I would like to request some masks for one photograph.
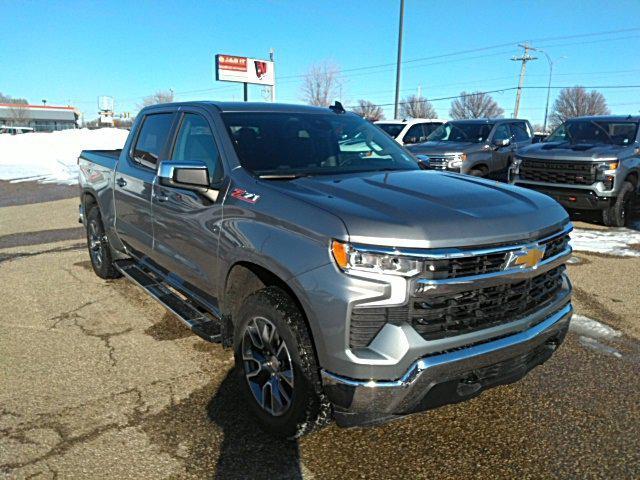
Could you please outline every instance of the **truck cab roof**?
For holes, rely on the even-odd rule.
[[[194,106],[214,108],[221,112],[280,112],[321,113],[326,113],[332,111],[327,107],[321,107],[305,105],[279,103],[257,102],[230,102],[208,101],[191,101],[187,102],[178,102],[159,104],[146,107],[142,110],[157,108]]]

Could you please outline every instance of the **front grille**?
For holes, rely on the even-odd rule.
[[[566,267],[560,266],[548,272],[529,279],[507,284],[470,290],[448,295],[429,297],[414,296],[410,299],[408,311],[410,322],[417,332],[426,340],[433,340],[467,333],[514,321],[527,315],[549,303],[562,288],[562,273]]]
[[[435,157],[429,156],[430,168],[435,169],[442,170],[446,170],[447,168],[448,162],[454,158],[452,157]]]
[[[553,161],[533,160],[525,159],[520,166],[519,171],[520,178],[526,180],[551,183],[563,184],[586,185],[592,185],[596,180],[596,166],[586,162],[565,162]]]
[[[570,237],[569,235],[563,235],[565,236],[558,237],[543,243],[545,246],[545,252],[543,257],[543,261],[556,255],[557,255],[567,249],[569,245]]]

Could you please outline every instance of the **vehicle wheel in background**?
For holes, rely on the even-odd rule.
[[[484,171],[480,169],[473,169],[469,171],[469,175],[480,177],[484,177]]]
[[[118,278],[122,275],[115,267],[112,259],[111,252],[105,232],[100,212],[98,207],[94,205],[88,212],[86,221],[87,243],[91,261],[92,267],[97,276],[104,279],[111,279]]]
[[[626,225],[629,208],[635,192],[635,187],[632,183],[625,181],[622,186],[616,199],[612,206],[603,210],[602,214],[603,222],[606,226],[615,227],[623,227]]]
[[[271,286],[251,294],[243,303],[238,312],[234,330],[234,350],[236,367],[241,376],[241,387],[250,409],[263,429],[276,436],[288,438],[297,438],[330,421],[330,405],[323,393],[319,370],[306,324],[302,314],[293,299],[280,288]]]

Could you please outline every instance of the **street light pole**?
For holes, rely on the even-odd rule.
[[[400,7],[399,31],[398,42],[397,62],[396,81],[395,97],[394,112],[394,118],[397,120],[399,111],[400,91],[401,67],[402,48],[403,30],[404,4],[404,0],[401,0]]]
[[[539,50],[544,54],[548,61],[549,65],[549,74],[546,103],[544,119],[543,126],[543,132],[546,132],[547,130],[548,111],[550,99],[550,93],[552,77],[553,67],[553,62],[548,54],[545,51]]]

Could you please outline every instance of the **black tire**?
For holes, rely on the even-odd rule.
[[[469,175],[474,176],[480,177],[484,177],[485,175],[483,170],[479,169],[473,169],[469,171]]]
[[[627,220],[629,207],[635,191],[635,187],[631,182],[625,181],[622,186],[614,203],[612,206],[602,211],[602,217],[604,225],[611,227],[625,227]]]
[[[292,439],[297,438],[328,423],[331,418],[331,407],[323,392],[318,366],[305,320],[297,305],[289,295],[280,288],[271,286],[264,288],[250,295],[243,303],[234,322],[234,349],[236,369],[240,377],[241,389],[251,411],[262,428],[272,435]],[[261,332],[257,342],[255,332]],[[264,346],[261,351],[257,344]],[[264,343],[265,336],[270,339]],[[283,351],[280,341],[285,345]]]
[[[97,276],[104,279],[112,279],[119,278],[122,274],[114,267],[111,251],[105,231],[100,212],[98,207],[94,205],[87,213],[86,220],[86,225],[87,245],[89,252],[92,267]]]

